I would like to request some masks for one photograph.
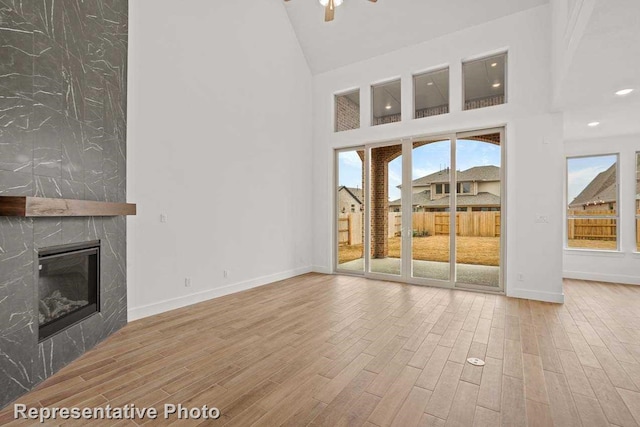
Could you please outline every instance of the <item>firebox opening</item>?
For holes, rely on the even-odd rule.
[[[45,248],[39,250],[38,291],[39,339],[41,341],[67,328],[93,314],[99,312],[100,264],[100,240]]]

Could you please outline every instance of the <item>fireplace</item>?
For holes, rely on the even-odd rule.
[[[99,312],[100,264],[100,240],[81,243],[44,248],[40,249],[38,253],[39,260],[38,277],[39,336],[41,341],[98,312]]]

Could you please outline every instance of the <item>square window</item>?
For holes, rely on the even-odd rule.
[[[357,129],[360,127],[360,98],[359,89],[351,92],[338,95],[335,96],[335,132],[339,132],[348,130]]]
[[[463,63],[462,67],[463,73],[463,97],[464,101],[463,110],[470,110],[498,105],[506,103],[507,94],[506,81],[507,53],[502,54]]]
[[[401,80],[394,81],[372,86],[372,126],[397,122],[401,121]]]
[[[461,182],[463,183],[458,183],[458,191],[456,191],[460,194],[467,194],[471,193],[471,183],[469,182]]]
[[[414,76],[414,118],[417,119],[437,115],[449,113],[449,68],[440,70],[425,73]]]

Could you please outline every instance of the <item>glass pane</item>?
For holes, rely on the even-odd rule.
[[[338,132],[360,128],[360,100],[359,89],[352,92],[335,96],[335,131]]]
[[[450,195],[445,192],[449,189],[450,172],[451,144],[449,140],[423,141],[413,143],[412,170],[412,214],[413,218],[412,263],[412,277],[442,280],[450,280],[450,250],[451,238],[449,233],[450,225]]]
[[[503,104],[506,102],[506,71],[507,53],[463,63],[464,95],[464,110],[469,110]]]
[[[456,195],[456,282],[460,283],[498,287],[500,283],[501,188],[501,138],[499,133],[477,136],[456,141],[457,188],[462,188],[463,192]],[[470,192],[464,192],[466,187]]]
[[[568,239],[567,244],[568,248],[617,250],[617,228],[615,218],[592,218],[596,216],[617,216],[617,155],[611,155],[574,158],[568,158],[567,163],[567,186],[569,203],[567,209],[568,224],[567,233]]]
[[[373,126],[401,121],[401,80],[381,84],[376,86],[372,86],[372,101],[373,113],[372,124]]]
[[[445,69],[414,76],[414,99],[415,105],[414,118],[420,118],[449,113],[449,69]]]
[[[608,218],[574,218],[568,218],[568,248],[578,249],[611,250],[617,250],[617,220]]]
[[[364,272],[364,253],[363,249],[364,229],[364,205],[365,195],[363,191],[364,185],[363,166],[364,150],[338,152],[338,168],[337,209],[338,245],[337,249],[338,257],[338,269],[356,272]]]
[[[370,173],[371,185],[371,251],[370,272],[400,275],[401,270],[402,224],[401,214],[402,210],[400,185],[402,184],[402,144],[371,149],[371,169]]]

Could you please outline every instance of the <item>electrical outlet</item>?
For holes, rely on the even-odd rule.
[[[228,278],[229,274],[228,270],[224,270],[223,272],[223,276],[224,278]]]
[[[522,273],[518,273],[517,277],[518,281],[524,281],[524,274]]]
[[[191,287],[191,279],[190,277],[186,277],[185,280],[185,287]]]
[[[162,213],[160,216],[160,222],[162,223],[166,223],[168,219],[167,214]]]
[[[549,222],[549,217],[548,215],[536,214],[535,221],[537,223],[544,224],[548,224]]]

